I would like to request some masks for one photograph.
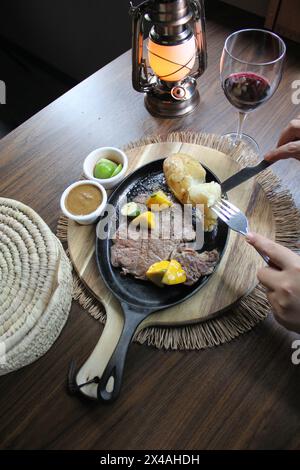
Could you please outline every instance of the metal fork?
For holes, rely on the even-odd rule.
[[[229,228],[245,236],[249,233],[249,225],[248,220],[244,213],[239,209],[227,200],[223,199],[222,200],[214,204],[211,208],[217,216],[227,224]],[[254,247],[267,264],[270,265],[270,258],[262,253],[256,248]]]

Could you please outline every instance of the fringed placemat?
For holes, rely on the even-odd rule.
[[[34,361],[48,351],[60,333],[67,319],[71,305],[72,297],[72,267],[59,240],[55,236],[43,220],[29,207],[17,201],[10,199],[0,198],[0,375],[16,370]]]
[[[144,328],[136,333],[134,340],[140,343],[167,349],[202,349],[222,344],[229,341],[250,330],[268,315],[270,308],[262,285],[258,285],[255,289],[230,310],[216,317],[204,320],[199,323],[176,327],[169,327],[156,326]],[[276,241],[280,243],[294,251],[298,252],[300,235],[300,214],[294,203],[291,193],[282,187],[280,179],[271,170],[267,170],[256,178],[263,190],[272,208],[276,229]],[[242,166],[254,165],[258,160],[257,156],[241,144],[237,149],[232,149],[226,138],[210,134],[187,132],[175,132],[165,136],[150,136],[129,144],[123,149],[126,151],[149,144],[164,142],[173,142],[197,144],[213,148],[228,155]],[[102,323],[106,320],[105,310],[101,304],[82,283],[75,271],[73,277],[73,298],[93,317]],[[68,220],[62,215],[58,221],[57,234],[62,242],[67,242],[67,234]]]

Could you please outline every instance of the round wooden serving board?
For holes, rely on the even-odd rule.
[[[200,291],[184,302],[171,308],[160,311],[149,316],[140,324],[137,331],[149,326],[175,326],[190,323],[202,322],[224,311],[253,290],[257,283],[256,271],[264,264],[262,259],[252,247],[238,234],[231,231],[225,253],[217,269]],[[73,264],[81,280],[90,291],[105,306],[107,318],[104,329],[99,340],[91,354],[75,376],[77,384],[84,383],[94,376],[101,377],[118,342],[123,328],[123,313],[119,303],[105,286],[98,272],[95,259],[95,226],[81,226],[69,220],[68,227],[68,247]],[[179,152],[186,153],[195,157],[209,168],[223,181],[239,170],[239,166],[232,158],[214,149],[196,144],[190,144],[178,142],[164,142],[151,144],[134,148],[127,152],[129,160],[129,172],[148,162]],[[270,205],[261,187],[253,179],[230,191],[228,198],[247,214],[251,229],[271,238],[275,237],[275,223]],[[81,389],[82,393],[91,398],[97,398],[97,384],[90,384]]]
[[[254,249],[238,234],[231,232],[225,253],[215,273],[198,293],[188,300],[174,307],[153,314],[143,322],[140,328],[152,325],[176,325],[202,321],[214,315],[227,309],[234,304],[242,297],[252,291],[257,283],[256,273],[258,268],[263,266],[264,262]],[[104,285],[97,269],[94,252],[95,248],[95,226],[81,226],[69,220],[68,229],[68,246],[73,264],[80,278],[97,299],[103,303],[106,309],[120,309],[118,303]],[[240,169],[239,165],[229,157],[214,149],[195,144],[188,144],[177,142],[165,142],[152,144],[133,149],[127,152],[129,160],[129,172],[148,162],[167,156],[172,153],[182,152],[193,156],[212,170],[222,181]],[[246,213],[249,220],[251,230],[256,231],[271,238],[275,236],[275,226],[271,208],[263,191],[253,178],[229,192],[228,196],[230,200]]]

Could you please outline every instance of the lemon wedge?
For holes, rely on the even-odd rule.
[[[186,281],[186,274],[181,265],[178,261],[177,261],[173,259],[169,262],[169,266],[162,279],[162,283],[168,285],[174,285],[178,284],[183,283]]]
[[[173,205],[172,204],[172,203],[168,197],[162,190],[158,190],[149,196],[146,203],[149,208],[153,211],[158,212],[156,211],[161,211]]]
[[[142,228],[146,228],[155,229],[155,217],[153,213],[149,211],[145,211],[147,212],[144,212],[137,217],[132,220],[134,221],[130,222],[135,226],[139,226],[138,225]]]
[[[152,282],[158,286],[163,288],[163,285],[174,285],[186,282],[186,274],[181,265],[178,261],[173,259],[170,261],[164,260],[153,264],[149,267],[146,273],[147,278]]]
[[[163,288],[162,280],[169,266],[170,262],[168,261],[161,261],[153,264],[149,267],[146,273],[147,278],[152,282],[158,286]]]

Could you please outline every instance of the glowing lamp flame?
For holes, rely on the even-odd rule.
[[[156,76],[162,80],[166,81],[175,82],[183,79],[188,75],[193,67],[195,60],[196,49],[195,38],[193,35],[188,41],[178,45],[163,45],[157,44],[150,39],[148,41],[148,53],[149,63]]]

